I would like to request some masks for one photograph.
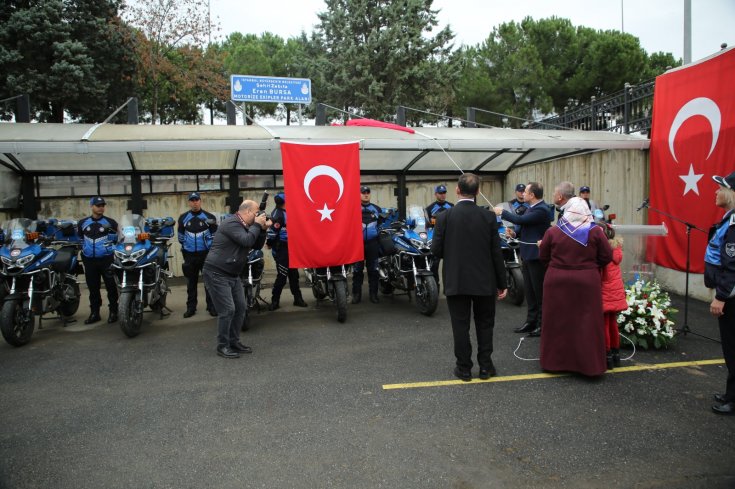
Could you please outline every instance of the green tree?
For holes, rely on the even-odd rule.
[[[227,84],[221,62],[215,50],[204,50],[215,27],[208,16],[207,0],[138,0],[128,8],[126,19],[137,28],[135,50],[139,84],[142,97],[141,107],[150,114],[150,123],[163,122],[159,115],[159,105],[171,97],[171,93],[189,90],[202,94],[199,103],[203,104],[214,98],[226,99],[227,95]],[[193,123],[199,119],[186,120]]]
[[[429,95],[441,89],[440,78],[443,74],[439,67],[449,57],[453,35],[448,26],[431,38],[430,34],[437,25],[436,10],[431,10],[432,0],[325,0],[326,10],[318,14],[320,22],[316,30],[314,42],[324,52],[323,57],[315,62],[321,73],[320,101],[348,110],[358,109],[365,116],[382,119],[391,119],[398,105],[424,107]]]
[[[130,62],[131,47],[121,35],[125,28],[121,23],[118,14],[122,4],[119,0],[40,0],[35,2],[7,1],[0,13],[0,60],[5,76],[0,82],[0,92],[9,96],[25,93],[30,95],[32,112],[39,121],[63,122],[66,115],[79,120],[92,122],[104,120],[131,92],[131,81],[134,70]],[[0,109],[0,116],[8,118],[10,114],[7,106]]]

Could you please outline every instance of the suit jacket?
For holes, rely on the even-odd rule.
[[[547,229],[549,229],[552,216],[550,214],[548,206],[542,199],[532,207],[528,208],[524,214],[520,215],[504,210],[502,214],[501,218],[505,220],[522,226],[519,232],[518,238],[522,241],[527,242],[534,243],[542,239]],[[533,243],[533,245],[521,244],[520,249],[520,255],[523,260],[539,260],[539,247]]]
[[[498,232],[498,226],[495,214],[478,206],[472,201],[460,201],[453,208],[439,214],[436,219],[431,249],[433,255],[444,260],[443,269],[444,294],[448,296],[457,295],[469,295],[486,296],[495,295],[498,289],[507,289],[505,269]]]

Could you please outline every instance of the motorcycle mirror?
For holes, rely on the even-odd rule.
[[[610,207],[610,205],[607,205],[607,204],[603,206],[602,209],[603,211],[607,211]]]

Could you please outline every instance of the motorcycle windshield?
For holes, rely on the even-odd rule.
[[[137,240],[137,234],[142,233],[145,226],[145,219],[143,216],[136,214],[126,214],[121,217],[119,225],[118,236],[118,243],[135,243]]]
[[[4,229],[5,236],[10,240],[8,245],[9,249],[23,249],[31,245],[27,242],[27,233],[36,232],[36,222],[26,218],[15,218],[7,223]]]
[[[426,219],[423,208],[419,206],[414,206],[409,207],[407,215],[409,220],[414,223],[413,229],[416,233],[425,232],[426,230]]]

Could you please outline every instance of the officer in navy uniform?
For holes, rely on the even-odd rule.
[[[378,226],[382,223],[381,208],[370,202],[370,195],[371,189],[367,186],[361,186],[360,190],[361,194],[361,204],[364,250],[365,261],[354,263],[352,289],[352,303],[355,304],[361,301],[362,286],[364,277],[363,271],[366,263],[367,268],[370,302],[375,303],[379,303],[378,294],[379,277],[378,270],[379,249],[378,234]]]
[[[712,227],[704,259],[705,263],[704,283],[706,287],[714,289],[714,298],[710,305],[710,313],[718,318],[723,354],[728,372],[725,393],[713,395],[716,402],[712,407],[713,413],[725,415],[735,415],[735,171],[726,177],[712,176],[719,187],[716,193],[716,205],[726,211],[721,221]]]
[[[183,315],[186,319],[195,314],[198,302],[197,293],[199,275],[202,269],[209,250],[212,244],[214,234],[217,230],[216,217],[201,208],[201,195],[197,192],[191,192],[188,198],[189,210],[179,216],[177,230],[178,240],[182,247],[182,254],[184,262],[182,266],[183,273],[187,280],[187,297],[186,310]],[[207,309],[211,316],[218,316],[209,293],[205,286],[205,293]]]
[[[435,187],[435,202],[426,207],[425,211],[427,218],[427,228],[433,227],[435,223],[437,215],[453,207],[454,204],[446,201],[447,189],[445,185],[439,185]],[[439,272],[438,274],[441,259],[437,257],[434,257],[431,269],[438,287],[440,283]]]
[[[288,245],[288,239],[286,223],[285,194],[281,192],[274,196],[274,200],[276,207],[271,215],[272,226],[267,233],[266,243],[271,249],[273,257],[277,267],[277,276],[273,285],[271,303],[269,308],[272,312],[280,307],[280,295],[288,279],[290,290],[294,298],[294,305],[300,307],[307,307],[302,295],[299,285],[299,273],[297,268],[289,268]]]
[[[90,199],[91,211],[91,216],[81,219],[77,225],[77,234],[82,240],[82,248],[81,253],[86,283],[89,290],[90,310],[90,315],[83,323],[90,324],[101,321],[100,310],[102,304],[101,291],[101,282],[104,280],[109,306],[108,324],[118,321],[118,292],[111,268],[114,254],[113,244],[117,241],[118,223],[111,218],[104,216],[106,202],[100,195]]]
[[[511,211],[509,212],[519,215],[523,215],[530,206],[529,203],[524,201],[525,184],[517,184],[515,188],[515,198],[507,202]],[[505,234],[513,238],[520,234],[521,230],[521,226],[516,224],[511,223],[512,225],[505,228]],[[498,216],[498,223],[502,226],[502,220],[500,216]]]

